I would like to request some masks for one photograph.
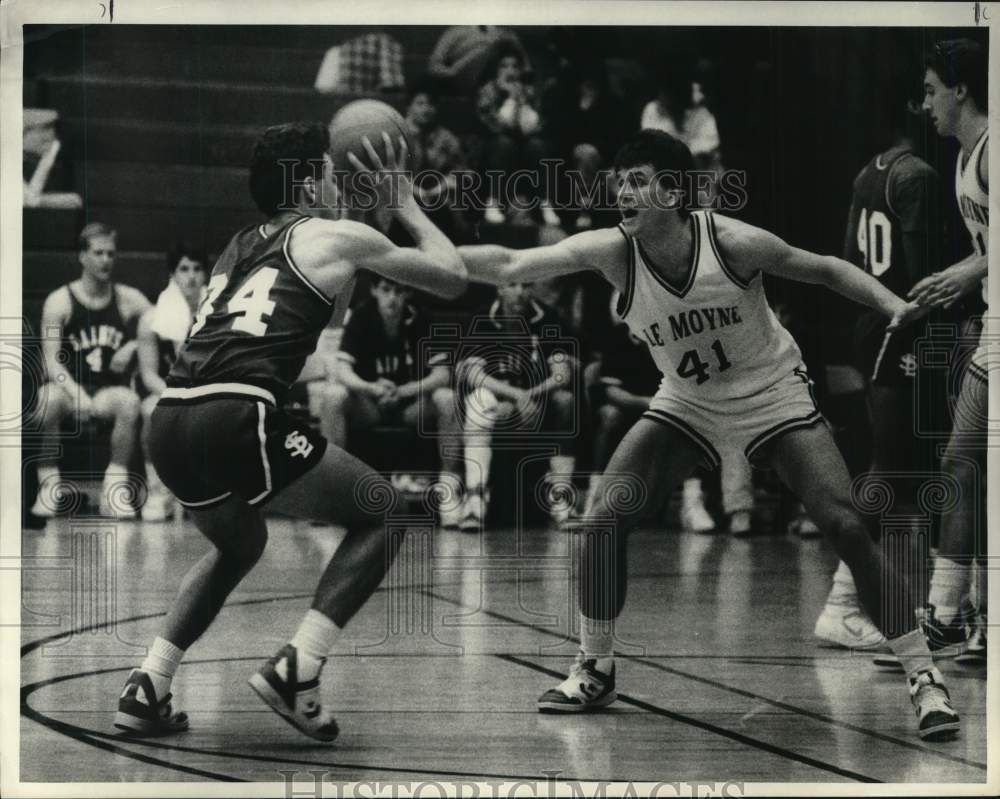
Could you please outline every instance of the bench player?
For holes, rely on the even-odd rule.
[[[370,226],[336,218],[331,206],[337,196],[326,128],[319,124],[294,123],[268,128],[256,145],[250,169],[250,193],[267,220],[237,232],[214,265],[206,295],[152,417],[150,448],[157,472],[213,546],[185,576],[178,595],[141,667],[131,672],[120,695],[115,725],[134,733],[155,734],[187,729],[187,716],[171,709],[170,682],[185,652],[208,628],[229,594],[260,558],[267,541],[264,504],[286,514],[345,525],[349,530],[322,575],[312,605],[292,639],[251,678],[251,686],[269,706],[306,735],[321,741],[333,741],[338,726],[320,701],[319,675],[336,635],[378,586],[398,549],[399,539],[388,539],[383,522],[394,495],[390,484],[365,465],[282,412],[282,399],[328,324],[340,324],[349,304],[357,270],[364,269],[453,299],[465,288],[465,269],[452,244],[431,224],[413,199],[410,183],[398,170],[407,153],[397,160],[388,136],[384,137],[390,176],[368,141],[366,147],[383,207],[396,189],[392,212],[416,242],[416,248],[399,248]],[[353,153],[351,162],[359,172],[366,169]]]
[[[766,231],[708,211],[686,211],[683,181],[694,167],[689,149],[675,138],[658,131],[641,131],[620,150],[615,160],[620,186],[618,201],[623,220],[619,227],[576,234],[553,246],[522,250],[485,245],[459,248],[471,277],[499,284],[543,279],[583,270],[597,270],[623,294],[618,310],[634,333],[645,339],[664,379],[648,410],[621,442],[609,464],[608,473],[633,477],[629,491],[603,489],[586,513],[597,532],[583,529],[580,559],[581,650],[568,678],[539,697],[539,711],[572,713],[604,707],[616,699],[612,625],[624,605],[627,573],[627,534],[701,462],[719,464],[721,448],[738,447],[752,460],[763,459],[774,467],[851,568],[868,615],[907,632],[889,641],[905,668],[922,738],[935,739],[953,736],[960,724],[921,631],[915,628],[914,601],[907,582],[891,574],[892,595],[881,596],[888,566],[852,505],[848,471],[815,404],[797,345],[766,304],[761,273],[825,285],[857,302],[879,309],[896,329],[925,312],[915,303],[907,303],[853,265],[793,247]],[[626,505],[621,496],[639,499]]]

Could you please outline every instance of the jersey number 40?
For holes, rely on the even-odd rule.
[[[864,259],[866,270],[876,277],[880,276],[890,268],[892,251],[891,223],[888,217],[881,211],[875,210],[869,214],[865,208],[861,208],[857,232],[857,246]]]
[[[269,298],[270,291],[279,273],[278,269],[271,267],[264,267],[250,275],[236,291],[226,305],[225,313],[233,315],[232,330],[245,332],[255,336],[265,335],[268,320],[273,312],[276,303]],[[228,283],[230,274],[217,274],[212,277],[207,288],[207,293],[200,307],[188,336],[194,336],[204,325],[208,317],[214,310],[214,304]]]

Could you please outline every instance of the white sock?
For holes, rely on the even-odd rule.
[[[889,646],[898,658],[905,672],[910,676],[933,667],[933,660],[923,631],[919,627],[908,633],[888,641]]]
[[[684,480],[683,487],[683,501],[684,505],[701,504],[702,496],[702,488],[700,479],[696,477]]]
[[[157,637],[148,651],[147,655],[140,667],[140,669],[148,674],[156,692],[157,699],[161,700],[169,692],[172,679],[185,654],[185,650],[181,649],[163,638]]]
[[[324,660],[327,656],[340,629],[331,619],[318,611],[309,609],[290,643],[296,647],[298,655],[298,677],[299,681],[311,679],[317,676]]]
[[[935,607],[937,619],[943,624],[949,624],[958,616],[962,599],[969,587],[971,569],[968,564],[961,564],[938,555],[935,561],[928,602]]]
[[[833,577],[833,584],[827,600],[828,604],[858,607],[859,603],[856,586],[851,571],[844,561],[840,561],[837,569]]]
[[[485,486],[489,484],[489,477],[492,454],[490,444],[468,444],[465,449],[466,467],[466,490],[470,492],[482,492]]]
[[[550,458],[550,474],[561,476],[571,476],[575,469],[575,456],[569,455],[555,455]]]
[[[57,465],[48,464],[50,465],[41,465],[37,467],[38,482],[40,486],[45,484],[46,480],[51,480],[54,482],[58,482],[60,478],[60,471]]]
[[[580,639],[581,649],[586,659],[595,659],[597,670],[603,673],[610,673],[613,663],[613,621],[606,621],[590,619],[580,613]]]

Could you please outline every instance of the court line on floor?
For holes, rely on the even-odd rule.
[[[819,721],[873,737],[917,751],[933,753],[938,757],[986,771],[987,764],[942,752],[868,728],[852,724],[833,717],[720,682],[637,656],[628,656],[628,661],[639,663],[648,667],[703,684],[747,698],[757,700],[778,708]]]
[[[617,700],[653,714],[727,738],[750,747],[771,753],[787,760],[795,761],[823,771],[864,783],[880,783],[884,781],[800,754],[777,745],[766,742],[720,726],[619,693]],[[500,654],[495,656],[502,660],[534,670],[560,680],[565,677],[562,673],[518,657]]]
[[[38,689],[69,680],[121,671],[130,671],[131,666],[105,668],[60,675],[23,686],[20,692],[20,714],[53,731],[94,747],[145,763],[180,772],[227,782],[249,782],[244,779],[189,767],[132,751],[107,742],[108,740],[151,748],[241,760],[325,767],[329,769],[350,769],[430,776],[536,781],[543,779],[545,775],[511,775],[482,772],[464,772],[449,770],[432,770],[375,765],[334,763],[227,752],[167,743],[90,729],[55,719],[31,707],[27,699]],[[108,628],[112,625],[138,621],[165,616],[165,612],[144,614],[103,623],[87,625],[70,631],[43,637],[21,646],[21,658],[48,642],[71,635]],[[247,599],[228,603],[225,607],[242,606],[313,597],[311,593]],[[182,665],[240,660],[264,660],[263,656],[189,660]]]
[[[944,759],[984,769],[985,765],[927,747],[866,728],[846,725],[854,731],[877,738]],[[579,643],[579,639],[565,634],[552,631],[494,611],[479,609],[482,614],[535,631],[550,637],[556,637],[563,641]],[[838,720],[786,703],[785,707],[793,713],[835,725],[842,724]],[[736,693],[740,693],[765,702],[773,701],[765,697],[717,683],[716,687]],[[458,607],[467,607],[458,601],[423,588],[424,593]],[[690,677],[687,673],[677,671],[675,676]],[[634,660],[636,656],[623,656],[624,659]],[[663,669],[669,670],[668,666]]]

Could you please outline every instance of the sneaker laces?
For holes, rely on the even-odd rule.
[[[567,678],[557,686],[557,689],[567,696],[585,701],[590,701],[600,694],[605,688],[604,680],[596,668],[596,659],[587,659],[581,651],[576,657]]]
[[[909,683],[910,698],[917,698],[920,704],[919,711],[924,714],[938,710],[949,713],[955,712],[950,703],[950,695],[947,689],[939,678],[939,674],[935,674],[936,669],[930,669],[919,672],[910,678]]]

